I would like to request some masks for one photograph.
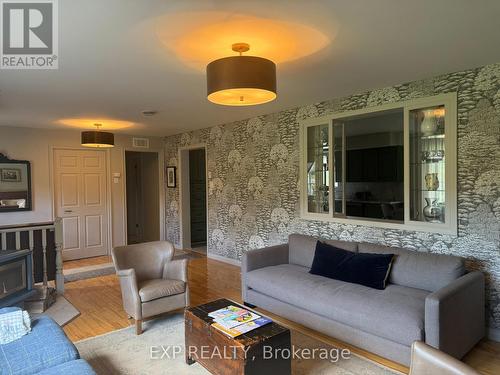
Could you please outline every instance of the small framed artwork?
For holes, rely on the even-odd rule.
[[[3,168],[1,169],[0,170],[0,180],[4,182],[21,182],[21,169],[17,168]]]
[[[167,187],[170,188],[175,188],[176,186],[176,167],[168,167],[166,168],[167,178]]]

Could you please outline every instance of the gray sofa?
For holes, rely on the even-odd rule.
[[[383,291],[310,274],[309,270],[313,260],[317,238],[292,233],[287,244],[248,251],[242,258],[242,298],[245,303],[259,307],[345,342],[407,366],[410,362],[410,351],[413,341],[422,341],[459,359],[470,350],[485,334],[484,288],[484,275],[479,272],[466,273],[463,258],[419,252],[373,244],[327,240],[323,241],[339,248],[355,252],[397,254],[392,266],[388,287]]]

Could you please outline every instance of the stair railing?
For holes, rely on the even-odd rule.
[[[41,244],[43,255],[43,284],[44,288],[48,288],[48,279],[47,246],[48,242],[47,237],[48,232],[54,232],[55,252],[55,279],[56,291],[61,294],[64,292],[64,287],[63,264],[62,258],[63,240],[63,234],[62,219],[58,218],[52,223],[33,224],[14,226],[6,226],[0,227],[0,251],[11,250],[22,250],[24,246],[22,244],[22,232],[28,232],[28,244],[29,248],[32,252],[32,258],[35,246],[40,244],[35,244],[35,232],[41,231]],[[8,241],[9,238],[13,232],[14,241]],[[14,249],[11,244],[8,249],[8,242],[14,242]],[[35,266],[32,271],[35,272]],[[35,279],[33,274],[33,280]]]

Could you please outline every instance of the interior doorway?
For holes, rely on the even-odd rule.
[[[197,147],[193,148],[180,150],[181,180],[181,186],[182,240],[183,248],[202,252],[206,253],[207,237],[207,189],[206,166],[206,151],[205,147]]]
[[[147,152],[125,151],[126,181],[127,243],[132,244],[160,240],[160,214],[159,209],[160,205],[159,182],[159,164],[158,153],[154,152]]]

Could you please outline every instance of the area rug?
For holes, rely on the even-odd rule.
[[[51,306],[43,313],[38,314],[36,313],[32,313],[29,315],[33,318],[42,315],[48,315],[58,323],[61,327],[67,324],[80,315],[80,313],[65,297],[61,295],[57,295],[55,303]]]
[[[163,349],[175,346],[180,346],[184,349],[184,320],[182,314],[173,314],[168,316],[149,321],[144,323],[145,332],[137,337],[133,327],[127,328],[96,337],[77,342],[76,345],[82,357],[87,360],[99,375],[160,375],[173,374],[188,375],[209,374],[202,366],[196,363],[190,366],[184,363],[184,352],[174,356],[173,350],[169,350],[169,355],[161,357]],[[301,359],[292,361],[292,375],[388,375],[399,374],[360,357],[351,354],[350,359],[341,359],[335,363],[325,359]],[[334,349],[331,346],[295,331],[292,331],[292,345],[301,348],[323,348],[327,350]]]

